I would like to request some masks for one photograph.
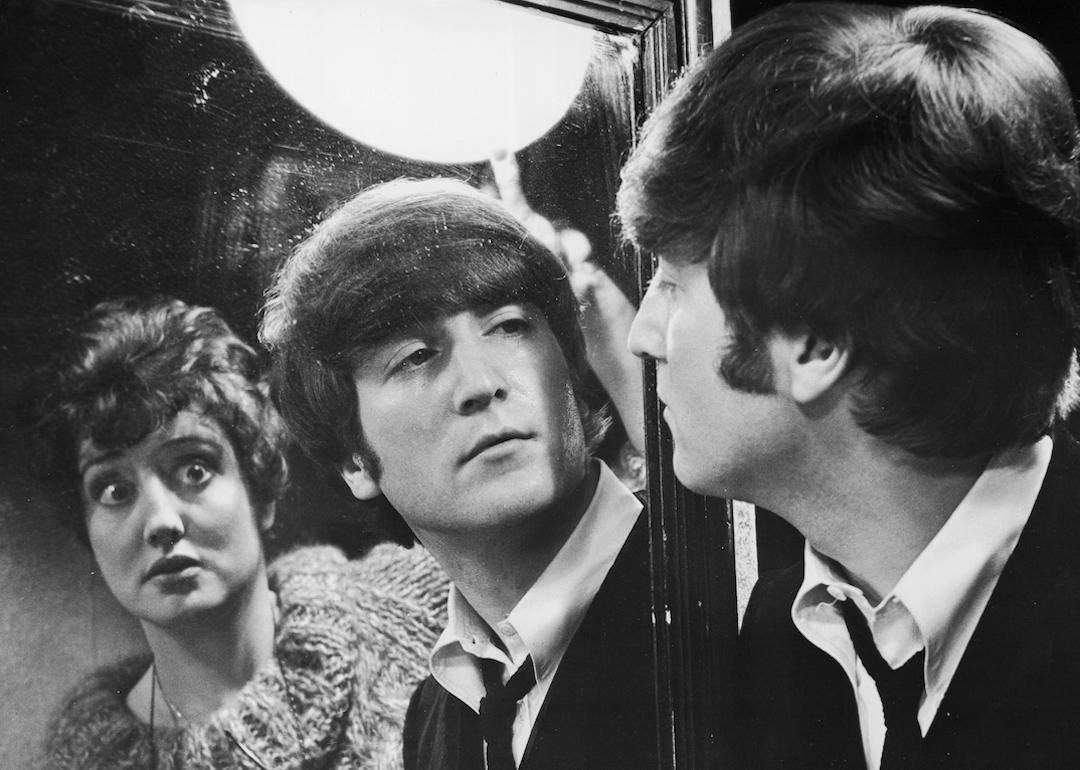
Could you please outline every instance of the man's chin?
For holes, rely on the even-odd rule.
[[[673,461],[673,466],[676,477],[680,483],[690,491],[705,496],[730,498],[737,497],[727,479],[714,477],[708,474],[706,470],[693,464],[680,459],[677,449]]]

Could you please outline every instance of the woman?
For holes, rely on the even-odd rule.
[[[274,522],[275,502],[285,485],[284,430],[260,379],[256,352],[235,336],[215,311],[174,300],[124,300],[102,303],[91,312],[53,368],[34,422],[35,471],[65,494],[72,524],[91,548],[111,593],[142,625],[151,655],[97,671],[70,697],[53,726],[47,750],[51,768],[169,768],[394,767],[400,765],[400,727],[409,693],[426,672],[426,652],[438,636],[447,584],[425,553],[382,544],[360,562],[350,562],[330,546],[299,549],[266,566],[262,537]]]

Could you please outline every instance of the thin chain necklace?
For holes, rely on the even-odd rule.
[[[304,763],[305,755],[299,718],[297,714],[292,689],[278,655],[275,643],[273,650],[273,657],[278,667],[292,721],[296,741],[301,753],[301,767]],[[156,660],[152,660],[151,673],[151,691],[149,715],[149,724],[151,740],[151,769],[158,770],[158,754],[155,730],[155,706],[157,698],[157,691],[160,686],[156,668]],[[267,764],[249,747],[239,740],[232,731],[225,729],[225,734],[234,747],[261,770],[270,770]],[[162,686],[161,698],[169,710],[174,727],[180,727],[179,721],[183,722],[185,727],[189,727],[193,724],[167,697]],[[274,605],[275,627],[276,629],[277,607]]]
[[[164,692],[164,688],[162,686],[161,698],[169,710],[174,727],[179,727],[181,720],[185,726],[190,726],[191,722],[178,708],[173,705]],[[161,686],[156,670],[156,661],[152,661],[151,696],[151,706],[153,707],[153,702],[156,698],[156,689]],[[151,710],[151,726],[153,726],[153,708]]]

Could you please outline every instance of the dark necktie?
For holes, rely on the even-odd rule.
[[[481,664],[486,694],[481,700],[479,718],[481,731],[486,744],[487,770],[516,770],[512,749],[512,730],[517,704],[535,684],[535,673],[530,655],[504,685],[502,681],[502,663],[488,659],[482,659]]]
[[[856,652],[864,667],[874,681],[882,702],[886,731],[880,766],[880,770],[908,770],[918,767],[922,738],[918,718],[918,711],[923,690],[923,668],[924,652],[920,651],[895,671],[882,658],[875,644],[864,616],[851,600],[842,602],[843,616]]]

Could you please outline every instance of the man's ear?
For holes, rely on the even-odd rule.
[[[350,459],[344,463],[340,471],[342,477],[354,497],[360,500],[372,500],[382,492],[380,486],[370,473],[366,465],[358,454],[354,453]]]
[[[806,332],[793,335],[779,334],[774,349],[774,361],[782,373],[779,380],[786,383],[790,396],[796,403],[807,404],[816,401],[828,392],[850,369],[850,349],[846,343],[837,342]]]

